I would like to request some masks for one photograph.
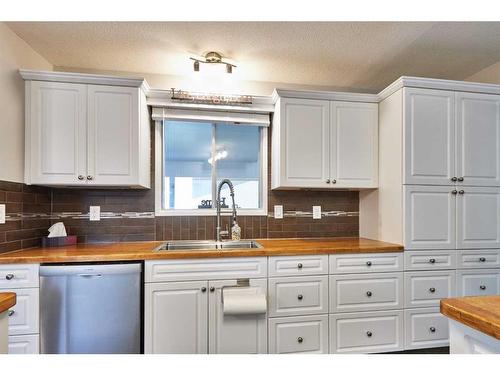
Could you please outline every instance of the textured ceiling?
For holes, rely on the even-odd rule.
[[[483,23],[477,22],[326,22],[237,22],[233,23],[213,22],[79,22],[8,22],[9,27],[56,67],[122,71],[157,74],[182,75],[190,74],[192,66],[187,57],[214,50],[230,58],[239,67],[234,71],[242,80],[336,87],[344,87],[375,92],[381,89],[401,75],[409,75],[462,80],[500,60],[500,22]]]

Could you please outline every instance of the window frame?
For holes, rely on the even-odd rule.
[[[155,189],[155,216],[216,216],[216,208],[206,209],[166,209],[162,207],[163,191],[163,174],[164,168],[163,145],[163,120],[155,120],[155,161],[154,165]],[[238,216],[267,216],[268,210],[268,127],[261,127],[260,138],[261,162],[260,168],[261,188],[260,194],[261,196],[261,208],[255,209],[237,209]],[[223,214],[226,212],[230,213],[232,209],[222,209]]]

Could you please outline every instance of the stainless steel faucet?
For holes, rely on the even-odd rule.
[[[232,183],[229,179],[224,179],[218,184],[216,200],[217,212],[217,218],[216,237],[216,241],[220,243],[222,234],[228,235],[230,231],[221,231],[221,197],[220,197],[222,186],[225,184],[227,184],[230,190],[230,194],[232,199],[232,211],[233,223],[236,222],[237,218],[235,202],[234,195],[234,187]]]

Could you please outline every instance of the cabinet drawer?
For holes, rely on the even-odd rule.
[[[433,308],[411,309],[405,311],[405,349],[408,350],[433,347],[449,346],[449,339],[448,318],[440,313],[439,308]]]
[[[301,353],[314,353],[319,354],[324,353],[328,353],[328,315],[304,316],[280,318],[273,318],[269,320],[269,341],[270,345],[269,354]]]
[[[35,334],[39,332],[39,288],[27,288],[25,289],[16,289],[0,290],[0,292],[5,292],[7,291],[16,293],[16,305],[15,305],[9,309],[9,335],[31,334]]]
[[[455,271],[420,271],[415,272],[405,272],[405,308],[418,307],[426,307],[439,306],[440,299],[447,298],[455,296]]]
[[[18,336],[9,336],[8,341],[8,354],[39,354],[39,335],[22,335]]]
[[[278,276],[296,276],[309,275],[328,274],[328,255],[318,255],[316,256],[292,256],[270,257],[269,260],[269,277]]]
[[[0,289],[5,288],[24,288],[39,287],[39,273],[38,275],[39,268],[39,264],[10,264],[8,265],[0,265]]]
[[[348,312],[374,310],[401,309],[403,305],[403,273],[384,273],[382,274],[364,274],[340,275],[330,276],[330,312]]]
[[[301,277],[269,278],[269,316],[285,316],[315,314],[324,314],[328,312],[328,276],[307,276]]]
[[[405,256],[405,270],[428,270],[451,269],[456,269],[456,250],[446,251],[429,251],[425,250],[423,251],[405,251],[404,258]]]
[[[329,271],[331,274],[354,273],[383,272],[388,272],[403,271],[403,253],[379,253],[375,254],[351,254],[329,255]]]
[[[461,270],[457,271],[457,286],[458,290],[457,293],[459,297],[465,296],[488,295],[495,295],[500,294],[500,269],[487,269],[483,270]]]
[[[330,315],[329,329],[330,331],[330,353],[369,353],[399,351],[403,349],[403,311],[392,311],[390,312],[375,312],[340,314],[336,314]]]
[[[500,250],[459,250],[458,253],[458,268],[485,268],[500,267]]]
[[[267,257],[248,257],[250,258],[202,259],[151,261],[145,261],[145,282],[181,281],[196,280],[205,280],[210,279],[214,280],[225,279],[250,278],[262,278],[267,277]]]

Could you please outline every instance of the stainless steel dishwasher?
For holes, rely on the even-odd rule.
[[[41,265],[40,271],[41,352],[44,354],[59,353],[92,353],[125,354],[141,353],[141,264],[137,263],[123,264],[59,265]]]

